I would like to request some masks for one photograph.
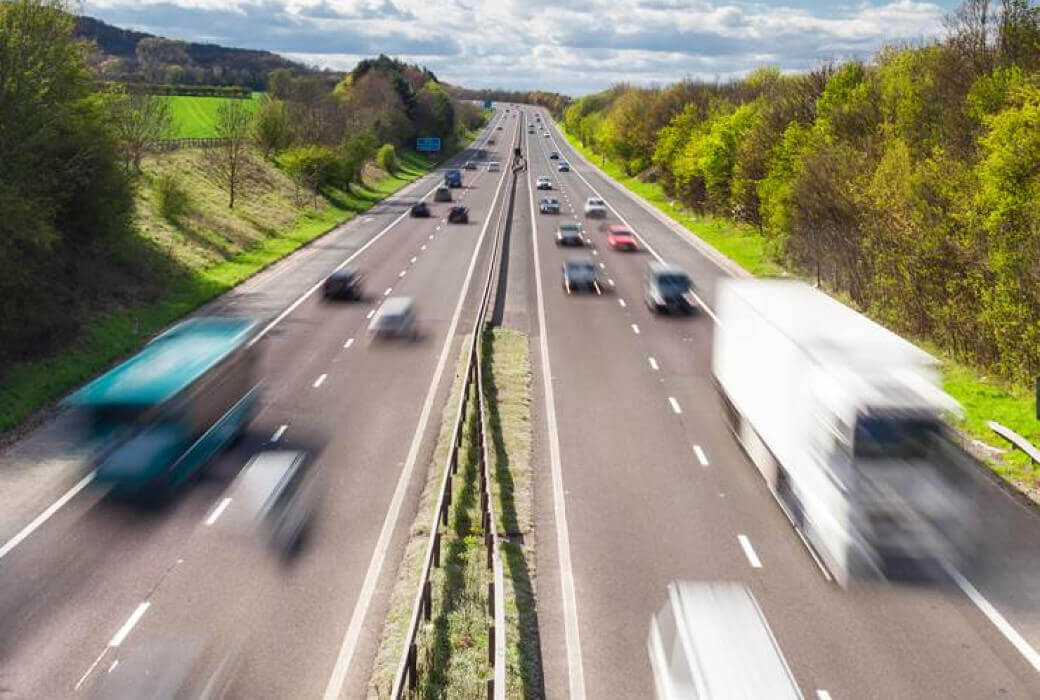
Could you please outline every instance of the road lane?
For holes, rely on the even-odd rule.
[[[263,408],[243,446],[216,460],[204,481],[191,488],[166,509],[148,518],[105,501],[95,504],[78,497],[2,562],[0,600],[4,630],[0,644],[2,683],[19,697],[62,697],[90,664],[132,607],[143,598],[158,597],[186,565],[194,566],[198,530],[245,459],[280,430],[279,446],[303,446],[320,452],[319,467],[331,475],[333,487],[323,503],[313,544],[294,571],[309,592],[298,599],[289,589],[272,604],[283,632],[306,623],[308,647],[294,646],[294,654],[275,654],[263,666],[270,674],[254,677],[258,687],[289,689],[300,673],[313,671],[323,684],[337,646],[352,603],[349,594],[365,567],[361,563],[383,518],[406,442],[400,434],[413,432],[421,395],[430,379],[483,217],[487,216],[498,173],[470,173],[466,201],[477,223],[448,227],[432,241],[428,236],[441,225],[439,218],[406,220],[357,259],[371,290],[391,286],[399,293],[416,295],[423,336],[409,347],[370,347],[367,338],[367,310],[381,299],[355,304],[326,304],[317,295],[307,298],[265,339],[268,385]],[[179,615],[178,607],[218,605],[243,589],[225,586],[218,562],[210,562],[188,578],[189,596],[171,601],[170,611],[156,605],[136,628],[131,639],[147,638],[150,620]],[[306,290],[315,276],[300,281],[294,271],[272,282]],[[227,573],[227,582],[251,583],[249,569]],[[350,336],[360,339],[357,347],[342,347]],[[419,460],[433,448],[424,438]],[[327,377],[318,388],[312,385],[323,373]],[[398,274],[403,267],[410,271],[403,280]],[[414,509],[414,488],[407,500]],[[318,666],[302,664],[304,657]]]
[[[655,318],[642,303],[642,274],[650,255],[609,252],[597,222],[589,233],[617,296],[633,302],[623,306],[593,297],[548,295],[546,305],[563,456],[564,478],[577,590],[583,655],[589,697],[644,697],[650,682],[645,640],[650,614],[664,601],[664,585],[673,578],[725,579],[747,582],[762,604],[807,696],[824,687],[836,697],[977,697],[1001,693],[1031,698],[1039,691],[1035,674],[964,597],[942,586],[879,586],[846,593],[826,582],[753,469],[729,435],[710,378],[711,321],[707,318]],[[690,270],[710,301],[715,280],[724,270],[676,237],[651,216],[620,203],[621,197],[600,185],[595,186],[659,252]],[[574,173],[557,173],[546,155],[556,145],[540,136],[532,142],[532,178],[548,173],[559,185],[563,201],[582,203],[594,191]],[[542,266],[545,286],[559,285],[561,255],[551,244],[555,217],[539,217],[537,234],[544,258],[558,262]],[[540,610],[547,640],[558,639],[555,610]],[[547,675],[551,695],[562,690],[561,679]],[[699,447],[709,464],[703,467],[694,447]],[[668,399],[674,398],[682,413],[676,412]]]

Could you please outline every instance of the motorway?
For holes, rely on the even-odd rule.
[[[828,581],[729,432],[710,375],[714,282],[733,272],[671,229],[574,152],[553,127],[549,137],[529,136],[528,205],[530,278],[521,285],[537,312],[527,319],[536,365],[536,480],[539,612],[547,697],[644,698],[653,694],[646,644],[650,616],[663,604],[666,584],[675,579],[741,581],[753,590],[807,698],[931,698],[1040,697],[1040,671],[983,612],[988,598],[971,599],[952,582],[932,577],[888,585],[862,585],[846,592]],[[985,533],[994,547],[986,564],[967,574],[970,580],[986,582],[1015,628],[1038,643],[1036,572],[1039,520],[986,481],[981,481]],[[655,255],[688,269],[709,312],[689,318],[656,317],[642,303],[642,275]],[[603,294],[567,294],[561,285],[561,262],[574,255],[591,255],[601,269]],[[590,246],[584,251],[556,248],[553,234],[559,218],[583,220]],[[600,226],[627,223],[644,241],[638,253],[611,252]],[[564,206],[560,216],[537,214],[533,181],[548,174]],[[603,223],[582,216],[586,197],[603,196],[612,210]],[[557,149],[575,170],[561,174],[547,154]],[[1007,556],[1028,555],[1029,566],[1002,559]]]
[[[66,455],[68,419],[61,415],[6,451],[0,461],[7,499],[0,531],[0,696],[19,698],[87,697],[122,674],[137,674],[150,658],[200,657],[211,672],[214,649],[233,650],[225,667],[231,698],[356,697],[364,692],[408,525],[412,522],[459,348],[459,332],[471,323],[482,271],[486,269],[506,174],[481,169],[466,173],[466,186],[454,195],[470,208],[469,225],[447,225],[445,204],[432,204],[433,218],[411,219],[406,212],[416,199],[431,194],[442,173],[436,171],[366,215],[291,256],[202,311],[263,314],[273,318],[264,339],[265,399],[246,439],[211,465],[204,478],[161,509],[141,509],[114,502],[86,485],[82,459]],[[243,537],[233,502],[224,504],[227,486],[252,453],[269,446],[309,449],[324,483],[322,502],[302,552],[285,565],[261,553],[257,538]],[[414,297],[421,336],[415,341],[372,344],[367,333],[368,318],[379,303],[390,294]],[[359,303],[326,303],[314,289],[333,270],[347,261],[365,274],[366,299]],[[518,120],[498,113],[478,143],[452,160],[507,160]],[[499,144],[478,150],[492,133]]]
[[[273,319],[263,341],[266,384],[263,406],[244,441],[220,457],[200,480],[162,509],[141,509],[110,501],[92,487],[63,413],[0,453],[0,692],[2,698],[86,697],[157,659],[204,660],[188,672],[200,676],[224,662],[231,698],[359,697],[364,694],[408,525],[412,522],[464,329],[471,323],[503,201],[507,172],[465,171],[466,188],[456,193],[470,209],[471,224],[451,227],[442,221],[447,205],[434,204],[430,220],[407,217],[409,204],[431,193],[441,173],[424,178],[373,210],[280,262],[199,312],[260,314]],[[521,174],[510,237],[503,320],[531,336],[538,610],[547,698],[644,698],[653,695],[646,642],[649,620],[674,578],[746,582],[757,598],[807,698],[927,698],[1040,697],[1040,608],[1040,517],[988,481],[980,479],[986,555],[954,581],[943,577],[842,590],[827,579],[729,433],[709,375],[715,282],[735,270],[647,209],[582,158],[551,128],[551,137],[524,137],[529,170]],[[242,527],[226,488],[252,453],[269,447],[300,447],[313,452],[324,483],[322,504],[304,550],[286,565],[266,556]],[[694,279],[707,312],[686,318],[654,317],[643,304],[642,274],[655,255],[685,267]],[[382,299],[393,294],[416,298],[422,333],[416,342],[374,345],[366,335],[368,317]],[[329,272],[348,262],[365,273],[366,301],[327,304],[314,291]],[[601,294],[567,294],[562,285],[561,264],[572,255],[589,255],[601,269]],[[523,122],[499,110],[482,138],[496,133],[498,146],[468,149],[453,160],[509,160],[509,145]],[[600,227],[622,221],[641,236],[642,251],[626,254],[608,250]],[[582,251],[555,246],[555,226],[568,216],[585,224],[589,246]],[[564,206],[560,216],[539,215],[533,182],[548,174]],[[605,198],[612,211],[604,222],[585,221],[581,207],[592,194]],[[563,152],[573,171],[559,174],[548,152]]]

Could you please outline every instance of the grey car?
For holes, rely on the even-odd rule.
[[[675,265],[659,262],[651,262],[648,266],[644,281],[645,301],[648,307],[653,311],[658,313],[674,311],[682,313],[689,313],[696,309],[692,295],[693,285],[691,278],[683,269]]]
[[[574,258],[567,261],[563,266],[563,285],[568,294],[574,291],[586,290],[599,292],[598,275],[595,263],[591,258]]]
[[[560,223],[556,235],[557,245],[564,246],[584,246],[584,241],[581,234],[581,229],[577,222],[570,221],[565,221]]]
[[[559,214],[561,205],[559,200],[555,197],[543,197],[539,203],[539,211],[543,214]]]
[[[290,553],[298,546],[303,534],[315,511],[318,495],[318,490],[307,453],[296,450],[270,450],[256,454],[237,476],[232,488],[231,500],[259,525],[273,547],[283,553]]]
[[[378,338],[400,337],[409,336],[414,338],[416,335],[414,305],[411,297],[390,297],[382,304],[373,317],[369,327],[374,336]]]

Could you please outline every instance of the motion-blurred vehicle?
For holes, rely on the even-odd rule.
[[[569,172],[570,168],[569,164],[565,161],[561,161],[557,168],[559,172]]]
[[[564,221],[559,224],[556,235],[557,244],[561,246],[583,246],[584,242],[582,238],[580,226],[576,222],[570,221]]]
[[[655,261],[649,263],[644,280],[644,299],[649,309],[657,313],[674,311],[684,313],[690,312],[696,309],[692,292],[693,284],[689,275],[681,268],[675,265]]]
[[[974,461],[956,442],[941,417],[960,411],[957,402],[942,390],[937,360],[910,343],[809,285],[786,281],[721,280],[716,292],[718,322],[714,334],[713,373],[737,437],[792,521],[842,586],[859,577],[873,578],[913,562],[957,562],[974,548],[976,525]]]
[[[504,128],[500,125],[496,127],[496,130],[501,130]]]
[[[418,218],[428,218],[431,214],[428,205],[425,201],[420,201],[414,204],[413,204],[410,210],[410,216]]]
[[[598,274],[594,261],[589,258],[573,258],[563,264],[563,286],[568,293],[578,290],[598,291]]]
[[[487,145],[493,146],[496,145],[496,142],[494,138],[489,138],[487,141]]]
[[[489,161],[487,168],[488,172],[499,172],[501,169],[501,164],[497,161]]]
[[[466,161],[463,166],[463,169],[468,170],[477,170],[477,164],[473,161]]]
[[[541,190],[552,190],[552,184],[551,179],[545,176],[537,177],[536,184],[536,189]]]
[[[531,127],[529,127],[527,132],[530,136],[531,135],[535,134],[535,130],[533,126]]]
[[[247,318],[198,317],[181,322],[149,342],[141,351],[69,396],[66,403],[78,412],[91,443],[97,448],[91,460],[96,472],[95,483],[110,486],[114,494],[124,496],[161,497],[185,482],[248,427],[260,394],[261,381],[258,376],[259,346],[254,342],[261,322]]]
[[[462,174],[460,170],[453,169],[446,172],[444,176],[444,185],[450,188],[458,188],[462,187]]]
[[[802,700],[803,696],[761,609],[748,589],[739,583],[672,582],[667,586],[667,602],[651,617],[648,641],[648,651],[657,699],[664,700]]]
[[[607,214],[607,209],[605,201],[597,197],[591,197],[586,200],[584,207],[584,213],[586,217],[593,218],[604,218]]]
[[[539,203],[539,211],[543,214],[559,214],[561,205],[559,200],[555,197],[543,197]]]
[[[450,189],[445,186],[440,186],[435,190],[434,197],[434,201],[439,202],[448,202],[452,201],[452,197]]]
[[[388,297],[379,308],[370,322],[369,329],[376,338],[385,338],[411,336],[416,337],[414,303],[410,297]]]
[[[240,645],[221,642],[217,634],[211,639],[201,636],[179,636],[136,642],[130,650],[120,650],[120,663],[111,665],[106,672],[95,674],[89,693],[90,700],[125,700],[132,698],[140,700],[209,699],[228,697],[233,680],[242,662]]]
[[[633,232],[625,226],[619,225],[611,225],[607,231],[607,241],[609,246],[614,250],[635,251],[638,247],[636,238]]]
[[[355,269],[347,267],[330,274],[323,283],[323,296],[327,299],[337,299],[358,300],[362,299],[362,275]]]
[[[560,156],[558,152],[554,150],[550,152],[549,156],[548,156],[550,160],[559,160]]]
[[[447,219],[448,223],[457,224],[465,224],[469,222],[468,212],[468,208],[464,206],[459,205],[457,206],[453,206],[449,211]]]
[[[309,456],[305,452],[296,450],[268,450],[255,455],[236,477],[229,491],[230,502],[261,530],[263,536],[276,551],[287,555],[296,550],[315,512],[319,494],[318,486]]]
[[[546,130],[543,134],[543,135],[545,138],[549,138],[550,136],[549,132],[547,131]]]

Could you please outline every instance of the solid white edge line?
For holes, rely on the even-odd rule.
[[[989,620],[1015,648],[1036,671],[1040,672],[1040,653],[1026,641],[998,610],[953,566],[947,562],[943,562],[942,566],[948,574],[971,601]]]
[[[0,548],[0,561],[23,541],[55,514],[62,507],[93,481],[96,475],[96,471],[91,471],[53,503],[49,506]]]
[[[284,434],[287,429],[288,425],[283,423],[274,433],[270,439],[270,443],[275,443],[279,441]]]
[[[319,388],[326,381],[328,374],[322,374],[315,380],[313,384],[313,388]]]
[[[82,685],[102,660],[112,647],[106,646],[102,650],[98,656],[94,661],[87,669],[74,686],[74,691],[78,691]]]
[[[761,568],[762,565],[750,541],[746,535],[742,534],[738,534],[737,538],[746,557],[753,568]]]
[[[682,415],[682,410],[680,405],[675,397],[668,397],[668,400],[674,413],[678,415]]]
[[[475,269],[490,222],[494,217],[488,213],[475,247],[456,307],[442,347],[436,368],[424,402],[417,427],[403,468],[400,474],[368,568],[324,695],[325,700],[332,700],[340,697],[359,641],[363,623],[366,616],[380,576],[406,493],[431,413],[436,395]],[[488,210],[494,212],[505,181],[505,171],[501,171],[500,181]]]
[[[527,178],[529,197],[538,318],[540,359],[542,367],[543,390],[549,439],[549,444],[554,517],[561,586],[570,699],[575,700],[585,700],[585,686],[581,652],[576,600],[567,523],[559,439],[550,361],[537,230],[537,218],[534,205],[535,196],[529,167]],[[530,140],[524,140],[527,147],[527,161],[531,163]]]
[[[204,522],[208,526],[212,526],[217,520],[231,502],[232,498],[225,496],[213,510]]]
[[[112,638],[107,647],[119,647],[147,611],[152,603],[148,601],[140,603],[123,625]]]

